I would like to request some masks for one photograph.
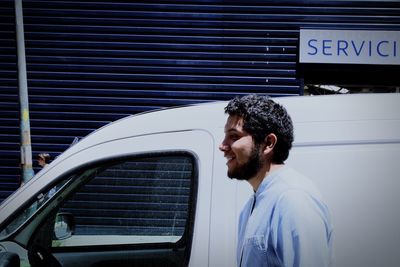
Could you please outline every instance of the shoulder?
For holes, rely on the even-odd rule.
[[[311,205],[315,202],[316,203],[321,201],[317,198],[313,197],[309,192],[295,188],[289,188],[281,193],[277,199],[275,204],[281,211],[285,213],[290,212],[295,212],[299,211],[305,207]]]
[[[296,201],[296,199],[306,199],[309,197],[311,197],[322,201],[322,197],[318,189],[312,180],[306,176],[291,168],[285,166],[282,171],[279,172],[279,176],[276,180],[278,185],[277,187],[280,187],[278,199],[284,202],[291,201]]]
[[[272,217],[273,225],[277,226],[281,225],[281,226],[285,225],[293,230],[296,229],[306,227],[306,225],[311,226],[325,222],[322,224],[329,224],[330,218],[329,210],[323,200],[316,196],[306,191],[294,189],[290,189],[282,193],[276,201],[275,206],[274,213]]]
[[[279,187],[276,197],[274,213],[282,217],[289,218],[303,218],[311,214],[315,214],[316,213],[324,216],[328,211],[324,199],[315,185],[309,178],[289,167],[285,167],[283,171],[281,171],[277,180]]]

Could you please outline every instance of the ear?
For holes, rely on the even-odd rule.
[[[275,146],[277,142],[277,136],[275,134],[271,133],[268,135],[267,135],[264,141],[265,146],[264,149],[263,154],[267,156],[267,155],[271,155]]]

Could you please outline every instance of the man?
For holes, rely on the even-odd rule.
[[[50,159],[50,155],[47,153],[42,153],[38,154],[38,165],[42,167],[43,168],[45,168],[49,163]]]
[[[264,96],[249,95],[241,98],[236,98],[230,101],[225,109],[225,113],[229,115],[225,127],[225,137],[220,148],[227,160],[228,177],[248,181],[253,188],[255,193],[242,210],[239,221],[237,256],[238,267],[274,266],[291,266],[320,267],[333,265],[332,240],[332,229],[329,212],[318,191],[310,180],[286,166],[284,162],[287,158],[293,142],[293,127],[291,119],[286,110],[279,104]]]

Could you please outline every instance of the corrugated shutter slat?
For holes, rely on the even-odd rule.
[[[0,202],[18,188],[20,176],[20,151],[19,122],[18,91],[18,80],[15,33],[15,20],[14,1],[10,0],[0,1],[0,163]]]
[[[260,93],[274,95],[302,95],[302,84],[298,74],[297,57],[299,28],[307,28],[400,30],[400,1],[378,1],[266,0],[248,0],[216,1],[212,0],[180,1],[163,0],[153,1],[133,1],[23,0],[29,94],[31,98],[32,137],[34,154],[41,152],[51,152],[54,157],[64,151],[76,136],[84,136],[99,126],[127,115],[158,108],[216,100],[227,100],[236,95],[251,93]],[[7,99],[0,99],[0,118],[15,118],[2,124],[2,134],[11,134],[12,141],[3,139],[7,148],[2,157],[8,160],[8,155],[18,155],[18,126],[17,117],[18,103],[17,96],[14,17],[13,1],[7,0],[0,3],[1,28],[0,77],[0,94]],[[18,166],[19,155],[3,166]],[[13,142],[15,150],[8,150]],[[88,122],[86,126],[81,125],[83,120]]]

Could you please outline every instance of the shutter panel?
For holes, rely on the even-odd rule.
[[[302,83],[297,72],[299,28],[363,29],[400,30],[400,1],[353,1],[247,0],[218,1],[212,0],[185,1],[129,1],[23,0],[29,93],[30,97],[33,153],[48,152],[56,156],[67,148],[74,138],[83,136],[102,125],[126,115],[158,108],[216,100],[226,100],[240,94],[261,93],[274,96],[297,95],[302,94]],[[7,98],[7,105],[15,106],[13,86]],[[14,160],[18,157],[19,152],[12,149]],[[1,5],[11,5],[12,1],[2,1]],[[0,14],[6,18],[4,9]]]
[[[198,103],[207,101],[231,99],[235,95],[254,92],[275,95],[300,95],[300,84],[295,75],[297,31],[255,27],[247,24],[250,19],[256,23],[266,17],[254,18],[242,10],[243,3],[238,6],[228,6],[211,3],[192,4],[188,2],[175,3],[64,1],[35,1],[23,2],[24,13],[28,79],[30,94],[33,153],[47,152],[55,156],[66,149],[75,137],[81,137],[109,122],[127,115],[159,108]]]
[[[19,183],[20,171],[20,152],[19,121],[18,90],[18,77],[17,66],[16,45],[15,18],[14,1],[10,0],[0,1],[0,202],[18,188]]]

